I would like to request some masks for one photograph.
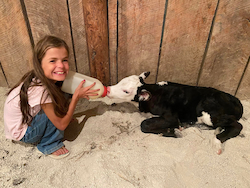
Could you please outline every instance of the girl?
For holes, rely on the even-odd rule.
[[[4,121],[6,138],[27,143],[37,144],[38,150],[44,154],[57,159],[65,157],[70,153],[64,146],[62,140],[64,136],[64,131],[69,124],[78,101],[81,98],[89,99],[89,96],[95,96],[97,90],[91,90],[95,83],[87,87],[83,88],[84,80],[80,83],[73,95],[70,104],[66,99],[64,93],[60,90],[59,83],[65,79],[69,70],[68,60],[69,52],[68,46],[63,40],[53,36],[47,36],[38,42],[34,49],[33,56],[33,65],[34,69],[25,74],[21,80],[7,93],[7,97],[4,108]]]

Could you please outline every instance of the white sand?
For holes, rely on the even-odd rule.
[[[225,150],[221,155],[217,155],[213,146],[214,130],[203,130],[199,128],[188,128],[183,131],[184,138],[168,138],[157,135],[149,134],[145,134],[140,131],[140,122],[150,115],[148,114],[140,114],[134,106],[126,103],[113,106],[108,106],[101,102],[91,102],[83,100],[77,108],[75,117],[82,117],[82,123],[73,122],[67,130],[65,134],[66,140],[64,143],[71,153],[66,159],[56,160],[37,153],[34,146],[18,144],[6,139],[4,135],[3,114],[4,94],[7,88],[0,88],[0,187],[45,188],[127,188],[139,187],[144,188],[217,188],[250,188],[250,101],[242,101],[245,109],[244,117],[239,121],[243,124],[244,128],[240,136],[226,141]]]

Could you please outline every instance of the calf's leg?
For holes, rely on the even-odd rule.
[[[239,135],[243,127],[242,126],[239,122],[238,123],[234,116],[225,114],[226,115],[221,116],[215,124],[216,127],[219,127],[223,130],[216,135],[216,138],[220,140],[221,142],[222,143],[231,138],[235,137]]]
[[[171,117],[167,120],[161,117],[155,117],[148,119],[144,120],[141,124],[141,131],[145,133],[162,134],[163,136],[170,137],[179,137],[179,136],[175,134],[175,130],[174,129],[179,127],[178,120],[177,118]]]
[[[242,126],[236,119],[234,116],[230,115],[222,115],[221,117],[217,118],[212,117],[215,119],[217,119],[217,121],[214,121],[214,127],[217,127],[215,133],[216,134],[214,143],[218,154],[221,154],[223,149],[223,145],[222,144],[227,140],[231,138],[235,137],[239,135],[243,127]]]
[[[220,140],[221,142],[222,143],[231,138],[235,137],[239,135],[243,127],[242,126],[239,122],[235,121],[224,127],[224,129],[223,131],[216,135],[216,138]]]

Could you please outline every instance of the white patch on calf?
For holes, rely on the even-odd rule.
[[[147,72],[144,72],[140,74],[139,77],[142,77],[144,79],[147,77],[147,75],[146,77]]]
[[[137,92],[138,87],[142,86],[142,84],[140,81],[139,76],[133,75],[128,77],[127,77],[123,79],[117,84],[109,87],[109,91],[107,95],[109,98],[114,99],[120,100],[122,102],[129,102],[133,100]]]
[[[183,136],[183,134],[181,130],[176,128],[175,127],[174,132],[177,138],[182,138]]]
[[[151,94],[146,90],[145,89],[141,90],[141,92],[139,94],[139,101],[147,101],[151,98]]]
[[[107,87],[108,93],[107,91],[107,96],[111,99],[115,100],[118,102],[130,102],[133,100],[137,93],[138,88],[143,85],[142,80],[146,79],[149,76],[150,72],[143,72],[138,76],[134,75],[124,78],[118,83],[115,85]]]
[[[164,85],[168,85],[168,82],[164,81],[160,81],[162,82],[158,82],[157,85],[163,86]]]
[[[214,146],[217,154],[220,155],[223,151],[223,145],[220,140],[216,138],[216,134],[213,142],[213,144]]]
[[[203,116],[197,117],[198,122],[196,123],[204,123],[209,126],[213,126],[213,124],[212,124],[210,115],[206,112],[205,113],[203,110],[202,115]]]

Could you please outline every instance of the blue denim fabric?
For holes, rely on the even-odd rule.
[[[56,151],[62,147],[64,146],[62,140],[64,136],[64,131],[62,131],[56,128],[48,118],[42,109],[33,119],[31,123],[31,126],[28,126],[28,128],[24,136],[20,141],[27,143],[33,144],[37,144],[37,149],[43,153],[43,154],[48,155]]]

